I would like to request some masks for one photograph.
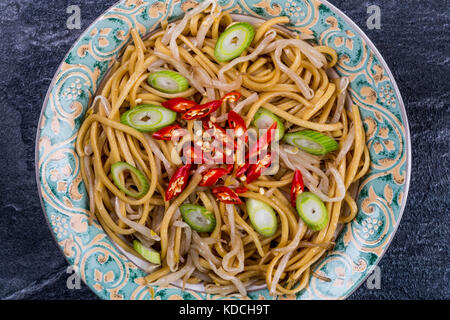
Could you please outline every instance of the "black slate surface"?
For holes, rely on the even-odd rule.
[[[449,159],[450,121],[449,105],[450,55],[450,2],[442,0],[372,1],[347,0],[331,1],[358,24],[374,43],[384,57],[392,71],[402,94],[410,124],[413,160],[411,186],[405,213],[397,233],[381,263],[381,289],[372,291],[363,284],[349,299],[449,299],[449,230],[448,226],[450,201],[449,185]],[[95,18],[116,1],[75,0],[65,1],[2,0],[0,4],[0,171],[0,299],[98,299],[84,284],[79,290],[67,290],[67,264],[53,239],[41,209],[35,181],[34,155],[35,135],[41,106],[54,73],[71,45]],[[69,30],[66,26],[66,7],[73,4],[81,6],[82,30]],[[369,30],[366,26],[367,6],[377,4],[381,10],[381,30]]]

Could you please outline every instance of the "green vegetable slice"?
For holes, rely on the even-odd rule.
[[[328,222],[328,213],[326,208],[323,202],[319,197],[314,194],[310,192],[303,192],[298,195],[296,201],[296,205],[297,211],[300,217],[305,223],[308,227],[315,231],[320,230],[327,226]]]
[[[254,229],[260,234],[267,237],[272,236],[277,230],[278,224],[276,214],[273,208],[265,203],[261,201],[254,199],[248,199],[246,202],[247,211],[251,222]]]
[[[111,165],[111,173],[114,184],[122,191],[126,194],[134,198],[140,198],[146,194],[149,189],[149,184],[147,179],[143,173],[133,166],[125,162],[117,162]],[[124,185],[121,182],[119,177],[121,173],[125,171],[125,170],[129,170],[132,175],[134,175],[139,185],[138,187],[139,191],[135,192],[130,190]]]
[[[176,112],[163,107],[149,104],[150,105],[140,105],[123,113],[121,116],[120,121],[124,124],[134,128],[139,131],[144,132],[149,132],[158,130],[171,124],[176,121]]]
[[[179,93],[185,91],[189,88],[189,83],[187,79],[183,76],[177,72],[170,70],[161,70],[163,71],[152,72],[148,77],[148,81],[149,85],[158,90],[165,93]]]
[[[180,207],[181,214],[185,222],[194,230],[201,232],[209,232],[213,231],[216,225],[216,221],[215,217],[213,213],[202,206],[193,204],[182,204]]]
[[[249,23],[245,22],[241,22],[233,25],[226,29],[219,37],[216,43],[214,53],[216,59],[220,62],[224,62],[229,61],[237,57],[243,53],[250,45],[255,35],[255,31],[253,26]]]
[[[133,240],[133,246],[136,251],[143,257],[150,262],[154,264],[161,264],[161,262],[160,253],[155,250],[152,248],[144,247],[139,241],[135,240]]]
[[[277,126],[275,135],[275,139],[276,141],[280,140],[283,136],[285,131],[284,123],[280,120],[281,119],[271,112],[263,108],[260,108],[256,113],[253,120],[253,124],[260,129],[267,129],[274,123],[272,122],[277,122]]]
[[[283,140],[287,143],[291,145],[295,146],[311,154],[318,155],[323,155],[327,153],[338,149],[338,143],[333,139],[319,132],[309,130],[300,131],[286,134]]]

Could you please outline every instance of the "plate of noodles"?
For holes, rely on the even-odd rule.
[[[376,48],[352,21],[326,1],[308,0],[225,0],[185,1],[125,0],[116,4],[96,20],[74,44],[55,74],[42,109],[36,144],[36,167],[38,186],[44,211],[55,239],[69,262],[89,287],[102,299],[344,299],[354,291],[374,269],[389,245],[400,222],[408,193],[411,152],[407,119],[401,96],[390,71]]]

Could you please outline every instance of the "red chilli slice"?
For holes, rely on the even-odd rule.
[[[304,183],[301,171],[299,170],[295,170],[292,182],[290,196],[291,204],[295,209],[296,207],[296,200],[299,194],[303,192],[304,190]]]
[[[233,142],[232,138],[228,136],[226,130],[214,122],[213,122],[209,119],[203,119],[202,121],[202,125],[207,134],[212,134],[213,137],[223,143],[224,147],[228,144]]]
[[[242,96],[241,93],[237,92],[238,91],[234,91],[226,94],[222,97],[222,101],[224,102],[228,102],[229,101],[233,103],[237,102],[240,98]]]
[[[238,178],[244,175],[247,170],[250,166],[250,164],[248,163],[243,163],[245,164],[241,164],[237,166],[236,172],[235,176]]]
[[[226,174],[228,174],[232,172],[234,167],[234,164],[227,164],[226,167]]]
[[[189,120],[197,119],[202,118],[207,116],[218,109],[221,105],[222,104],[222,100],[214,100],[204,104],[198,105],[191,108],[182,115],[182,119]]]
[[[225,186],[222,186],[214,188],[213,187],[212,191],[214,195],[219,201],[224,203],[227,204],[242,204],[243,202],[235,192],[229,188]]]
[[[225,163],[229,162],[233,160],[233,152],[235,148],[235,143],[232,137],[228,135],[226,130],[214,122],[209,119],[203,119],[202,124],[206,134],[214,138],[210,145],[216,152],[215,156],[209,158],[215,163]]]
[[[185,188],[187,185],[191,164],[186,164],[177,169],[170,180],[168,187],[168,188],[165,193],[165,197],[166,201],[169,201],[180,194]]]
[[[276,134],[277,122],[274,122],[265,133],[259,139],[253,146],[251,150],[249,152],[249,159],[252,159],[258,155],[260,151],[266,149],[274,139]]]
[[[272,160],[271,157],[271,153],[267,153],[262,159],[258,160],[256,164],[251,164],[246,175],[246,183],[250,183],[256,180],[256,179],[260,177],[264,169],[268,168],[271,164]]]
[[[243,186],[239,187],[236,187],[234,190],[235,193],[239,194],[247,192],[249,190],[245,187],[241,187]]]
[[[211,186],[215,184],[221,177],[228,173],[228,169],[226,168],[212,168],[214,169],[209,169],[203,172],[202,175],[202,179],[199,184],[199,186]]]
[[[166,101],[162,103],[162,106],[166,108],[176,112],[183,113],[196,106],[198,106],[198,104],[194,101],[183,98],[175,98]]]
[[[242,139],[246,142],[248,141],[247,128],[244,119],[237,113],[231,110],[228,114],[228,124],[231,129],[233,129],[235,134],[238,139]]]
[[[157,131],[152,134],[152,137],[158,140],[163,140],[170,141],[174,139],[178,138],[183,135],[186,130],[181,128],[180,124],[176,124],[174,125],[168,126],[161,129]]]

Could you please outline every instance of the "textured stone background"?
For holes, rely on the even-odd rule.
[[[369,290],[363,284],[349,299],[449,299],[449,199],[449,167],[450,115],[449,111],[450,49],[450,2],[445,0],[410,0],[406,1],[384,0],[335,0],[331,1],[358,24],[374,43],[384,57],[394,74],[405,102],[411,130],[413,166],[411,186],[406,209],[397,234],[380,264],[382,281],[380,290]],[[42,102],[55,71],[72,44],[94,19],[116,1],[74,0],[68,1],[2,0],[0,4],[0,171],[0,299],[98,299],[84,284],[80,290],[67,290],[67,264],[52,237],[41,209],[36,187],[34,161],[35,134]],[[72,4],[80,5],[82,17],[82,30],[68,30],[66,26],[66,7]],[[366,7],[373,4],[381,6],[382,26],[380,30],[368,30],[366,26]]]

